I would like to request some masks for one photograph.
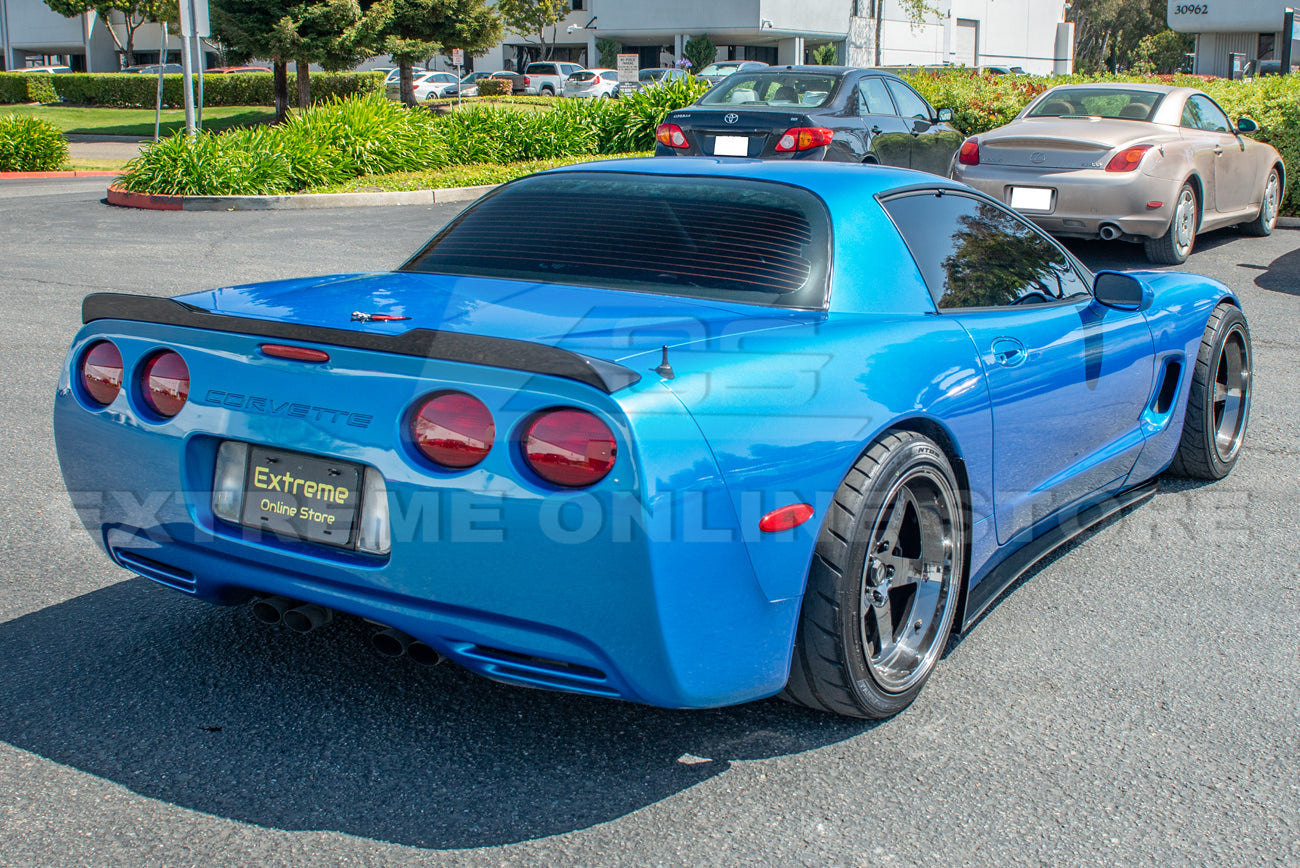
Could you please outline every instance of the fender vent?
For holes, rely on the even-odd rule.
[[[1171,359],[1164,367],[1162,379],[1156,394],[1152,408],[1153,412],[1158,415],[1165,415],[1171,410],[1178,391],[1182,364],[1178,359]]]

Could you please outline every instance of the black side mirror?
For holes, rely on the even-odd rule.
[[[1151,289],[1141,281],[1132,275],[1120,272],[1106,271],[1096,274],[1093,291],[1095,301],[1103,306],[1126,311],[1144,311],[1150,307],[1154,299],[1154,295]]]
[[[1259,127],[1257,123],[1248,117],[1240,117],[1237,122],[1237,130],[1241,133],[1252,133],[1258,131]]]
[[[937,112],[937,118],[939,122],[951,122],[953,118],[953,110],[950,108],[940,108]]]

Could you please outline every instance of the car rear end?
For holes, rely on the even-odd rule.
[[[589,98],[602,96],[607,90],[607,84],[601,77],[600,70],[581,70],[570,75],[565,81],[563,87],[563,96],[573,98]]]

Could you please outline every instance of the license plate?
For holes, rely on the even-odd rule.
[[[748,156],[749,138],[736,136],[716,136],[714,143],[714,155],[723,156]]]
[[[250,446],[241,524],[285,536],[337,546],[347,546],[351,541],[361,494],[360,486],[362,469],[359,465],[287,451]]]
[[[1011,187],[1011,207],[1018,210],[1043,211],[1051,210],[1053,189],[1047,188]]]

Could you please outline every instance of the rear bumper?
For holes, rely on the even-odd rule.
[[[1121,173],[1093,169],[1061,171],[999,166],[958,166],[954,168],[953,177],[1010,206],[1014,187],[1052,190],[1051,207],[1046,211],[1020,211],[1023,215],[1051,234],[1078,237],[1097,237],[1103,225],[1115,225],[1128,235],[1158,238],[1168,230],[1179,185],[1151,177],[1140,171]],[[1162,203],[1157,207],[1149,207],[1150,202]]]

